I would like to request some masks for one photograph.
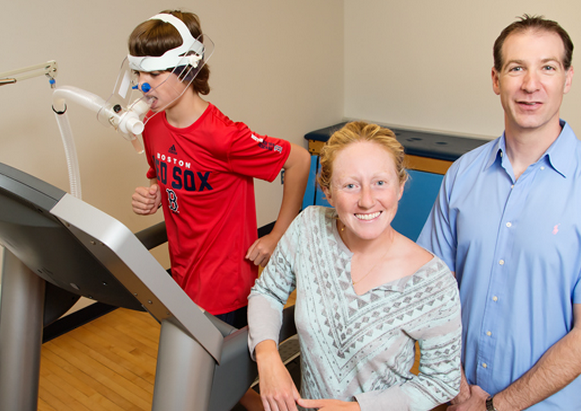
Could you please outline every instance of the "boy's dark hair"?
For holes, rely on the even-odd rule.
[[[573,44],[569,35],[557,22],[546,19],[542,16],[532,16],[525,14],[517,20],[505,28],[496,40],[493,47],[494,67],[496,71],[501,72],[504,63],[502,60],[502,48],[505,41],[508,36],[515,33],[521,33],[529,30],[538,31],[543,31],[559,35],[563,42],[565,51],[562,62],[566,71],[571,67],[573,48]]]
[[[129,38],[128,44],[130,54],[134,56],[161,56],[168,50],[175,48],[181,45],[183,41],[180,34],[171,24],[158,20],[146,20],[134,29]],[[183,12],[179,10],[166,10],[159,13],[172,15],[183,21],[186,25],[194,38],[198,38],[202,33],[200,21],[197,15],[187,12]],[[207,95],[210,91],[209,81],[210,71],[208,65],[204,65],[199,71],[196,77],[192,83],[194,91],[202,95]],[[168,68],[169,71],[174,68]]]

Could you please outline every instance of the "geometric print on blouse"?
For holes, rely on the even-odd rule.
[[[455,292],[456,284],[442,261],[435,258],[411,276],[377,287],[362,295],[357,295],[352,286],[350,274],[351,254],[334,234],[335,219],[328,217],[334,214],[333,209],[317,215],[320,220],[301,233],[300,240],[303,245],[295,263],[307,265],[294,273],[305,273],[308,278],[296,278],[298,291],[296,313],[297,328],[301,330],[302,393],[308,398],[332,398],[351,400],[353,395],[362,392],[382,390],[415,377],[408,372],[413,363],[414,339],[421,338],[422,332],[429,328],[444,324],[449,320],[449,316],[457,315],[457,296]],[[443,344],[441,350],[436,347],[424,361],[447,362],[452,351],[458,351],[461,344],[456,331],[453,344]],[[420,384],[418,388],[438,403],[445,394],[431,379],[421,381],[427,391]],[[454,368],[455,364],[438,364]]]

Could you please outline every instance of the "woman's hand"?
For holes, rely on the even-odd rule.
[[[288,371],[281,360],[275,341],[267,340],[258,344],[255,349],[255,355],[258,367],[260,392],[265,411],[297,411],[296,401],[300,399],[299,393]]]
[[[330,399],[321,399],[315,400],[299,399],[297,402],[301,407],[318,409],[320,411],[361,411],[358,402],[347,402],[338,400]]]

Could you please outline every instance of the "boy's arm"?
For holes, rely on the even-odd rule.
[[[156,179],[150,179],[150,187],[137,187],[132,197],[132,207],[134,212],[139,215],[150,215],[156,212],[161,204],[161,193]]]
[[[277,220],[271,232],[271,233],[260,238],[250,247],[245,257],[254,262],[255,265],[260,265],[264,267],[267,263],[278,242],[301,208],[310,169],[310,163],[311,157],[307,150],[290,142],[291,150],[289,156],[283,166],[285,171],[284,178],[283,197],[281,206]]]

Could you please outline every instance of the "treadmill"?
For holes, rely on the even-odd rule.
[[[38,400],[40,356],[43,328],[58,319],[82,296],[117,307],[146,311],[161,324],[152,411],[230,411],[255,380],[257,375],[256,365],[249,356],[247,345],[248,328],[237,329],[222,322],[196,305],[168,274],[148,250],[167,241],[164,222],[135,234],[117,220],[83,201],[37,178],[0,162],[0,245],[5,247],[0,302],[0,411],[36,411]],[[285,310],[280,341],[296,335],[292,307]]]

